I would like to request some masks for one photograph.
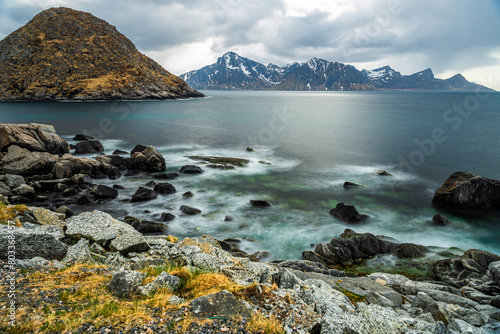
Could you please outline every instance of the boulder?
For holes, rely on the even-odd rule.
[[[200,174],[204,172],[201,168],[195,165],[184,165],[186,166],[182,166],[180,170],[180,173],[187,174]]]
[[[75,157],[69,154],[64,154],[55,165],[53,169],[52,174],[57,178],[70,178],[76,174],[94,174],[98,172],[101,165],[98,161],[91,159],[79,157]]]
[[[85,154],[103,152],[104,148],[102,144],[97,140],[85,140],[77,143],[75,147],[75,154]]]
[[[133,294],[137,292],[139,287],[141,286],[146,274],[140,272],[128,270],[120,271],[114,275],[107,287],[110,292],[115,295],[122,298],[129,297]]]
[[[271,204],[268,202],[264,200],[250,200],[250,204],[255,207],[271,207]]]
[[[108,214],[100,211],[95,211],[91,212],[84,212],[78,215],[72,217],[66,220],[66,235],[71,238],[77,239],[84,238],[93,241],[106,248],[107,247],[112,250],[118,251],[122,253],[147,251],[149,247],[145,238],[131,226],[115,219]]]
[[[95,199],[102,199],[117,198],[118,196],[118,192],[117,190],[105,185],[97,184],[99,185],[96,185],[90,189],[91,194],[93,195]]]
[[[174,220],[176,216],[172,214],[167,212],[163,212],[161,215],[160,220],[166,222]]]
[[[23,177],[19,175],[9,174],[5,174],[5,183],[9,188],[13,189],[25,184],[26,184],[24,179]]]
[[[240,316],[249,318],[251,315],[250,309],[248,308],[247,304],[242,301],[235,298],[233,294],[226,290],[224,290],[219,292],[197,298],[190,303],[191,310],[194,316],[198,318],[211,318],[215,317],[230,318],[237,316]]]
[[[34,188],[28,185],[24,184],[12,190],[13,193],[18,196],[29,198],[33,198],[35,192]]]
[[[191,215],[196,215],[201,213],[201,210],[200,210],[196,208],[185,205],[182,205],[180,208],[180,209],[184,214]]]
[[[95,138],[89,135],[81,133],[79,133],[74,136],[73,140],[78,141],[92,140],[95,139]]]
[[[130,154],[131,155],[137,152],[141,152],[147,149],[149,147],[144,145],[139,144],[135,146],[132,150]]]
[[[69,247],[65,258],[61,261],[65,264],[84,263],[92,263],[93,261],[90,251],[89,247],[89,243],[87,239],[82,238],[74,245]]]
[[[133,195],[130,201],[131,202],[136,202],[152,200],[157,198],[158,194],[154,191],[148,188],[141,186],[140,186]]]
[[[7,154],[0,159],[0,171],[4,173],[8,173],[27,176],[35,175],[51,171],[53,167],[58,160],[60,156],[44,152],[30,152],[28,149],[22,148],[16,145],[9,146]]]
[[[112,155],[125,155],[130,153],[122,150],[117,149],[118,150],[114,150],[112,153]]]
[[[159,183],[155,185],[153,190],[157,193],[161,195],[165,195],[172,194],[176,192],[176,189],[172,184],[164,182],[165,183]]]
[[[38,256],[48,260],[62,260],[66,255],[68,249],[67,245],[57,239],[51,234],[49,234],[44,231],[31,230],[20,227],[16,227],[0,225],[0,258],[7,259],[9,254],[8,251],[8,246],[12,245],[10,240],[15,240],[15,255],[16,259],[29,259]]]
[[[164,233],[166,232],[168,228],[166,224],[150,221],[141,220],[137,218],[129,216],[128,216],[124,218],[124,222],[132,226],[133,228],[139,232],[144,233]]]
[[[102,164],[117,167],[121,167],[125,166],[125,159],[119,155],[113,155],[99,155],[94,158]]]
[[[64,221],[61,219],[65,218],[63,215],[62,217],[60,213],[53,212],[47,209],[43,208],[34,207],[27,213],[29,214],[34,218],[36,219],[37,223],[41,224],[42,225],[57,225],[61,227],[65,227]],[[27,214],[26,212],[25,215]]]
[[[403,259],[415,258],[419,258],[424,257],[426,252],[427,252],[427,248],[423,246],[409,243],[403,243],[399,245],[399,246],[393,254],[397,257]]]
[[[338,203],[335,208],[330,211],[330,214],[335,217],[339,220],[343,222],[352,223],[356,223],[361,222],[367,219],[369,217],[366,215],[358,213],[357,209],[354,206],[350,205],[344,205],[344,203]]]
[[[153,176],[152,177],[156,179],[169,180],[171,180],[176,178],[180,175],[177,173],[155,173],[151,175]]]
[[[247,166],[250,161],[248,159],[236,158],[227,157],[205,156],[189,156],[190,159],[200,161],[208,162],[213,164],[230,165],[239,167],[243,167]]]
[[[496,262],[491,262],[488,267],[489,276],[491,277],[492,281],[499,285],[500,287],[500,261],[494,261]]]
[[[343,185],[344,188],[346,189],[362,187],[362,185],[360,184],[348,181],[345,181]]]
[[[489,179],[467,172],[454,172],[435,193],[432,202],[434,205],[448,208],[465,209],[500,209],[500,181]]]
[[[31,123],[29,124],[0,124],[0,151],[5,151],[6,148],[12,145],[16,145],[20,147],[28,149],[30,151],[46,152],[54,154],[64,154],[70,152],[68,143],[57,135],[53,126],[49,125]]]
[[[451,223],[450,222],[447,217],[441,214],[437,214],[432,218],[432,223],[435,225],[446,226]]]
[[[70,181],[77,185],[81,187],[83,186],[92,184],[92,180],[88,174],[74,174],[70,179]]]
[[[182,197],[188,199],[186,198],[190,198],[194,197],[194,193],[190,192],[192,191],[188,191],[184,193],[183,192]]]
[[[134,151],[137,149],[132,150],[131,156],[126,162],[128,169],[145,171],[152,172],[157,172],[164,171],[166,168],[165,159],[158,151],[154,146],[150,146],[141,151]]]
[[[138,288],[138,292],[143,295],[147,296],[153,293],[162,288],[166,288],[173,292],[178,290],[181,285],[181,279],[168,273],[163,271],[154,281]]]

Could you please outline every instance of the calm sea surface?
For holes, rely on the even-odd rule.
[[[153,220],[162,212],[167,211],[179,216],[169,224],[169,233],[179,237],[209,234],[217,237],[242,239],[241,247],[247,251],[264,250],[272,252],[271,258],[299,258],[302,251],[310,249],[310,244],[327,241],[337,236],[346,228],[394,237],[400,241],[442,247],[477,248],[500,253],[500,215],[494,211],[470,215],[445,213],[452,222],[448,227],[434,226],[429,222],[439,210],[431,205],[432,195],[448,176],[455,171],[469,171],[489,178],[500,179],[500,94],[404,92],[240,92],[206,91],[208,98],[179,101],[140,102],[46,103],[0,103],[0,123],[46,123],[54,125],[58,133],[71,143],[73,135],[79,132],[89,132],[104,143],[107,155],[116,149],[131,150],[136,144],[155,145],[166,158],[168,172],[176,172],[182,165],[194,163],[187,155],[210,155],[246,158],[252,160],[249,166],[231,171],[209,170],[200,176],[184,175],[170,182],[178,189],[178,193],[140,204],[127,204],[117,201],[102,203],[91,208],[106,211],[120,219],[127,215]],[[359,211],[372,217],[365,223],[352,225],[337,222],[328,212],[339,202],[355,205]],[[115,180],[95,180],[110,185],[117,183],[126,186],[118,198],[126,198],[151,178],[146,175]],[[179,208],[183,203],[201,209],[206,216],[189,217],[180,215]],[[266,199],[274,206],[260,210],[249,206],[249,199]],[[343,181],[362,183],[364,188],[344,190]],[[376,176],[375,170],[388,170],[394,177]],[[182,199],[182,193],[190,190],[196,195],[190,199]],[[225,223],[224,216],[233,216],[233,221]],[[253,147],[256,152],[245,152],[247,146]]]

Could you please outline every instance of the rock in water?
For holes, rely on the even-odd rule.
[[[462,209],[500,209],[500,181],[489,179],[467,172],[454,172],[435,193],[432,202],[434,205],[451,208]]]
[[[331,212],[329,213],[338,219],[343,222],[354,223],[360,222],[365,220],[369,217],[368,216],[363,214],[360,214],[354,206],[350,205],[344,205],[344,203],[338,203],[335,208],[330,211]]]
[[[0,54],[2,58],[0,65],[0,100],[58,100],[161,99],[169,99],[191,97],[200,97],[204,95],[189,87],[181,78],[170,73],[154,61],[139,52],[131,41],[117,31],[115,27],[89,13],[61,7],[46,10],[38,14],[29,22],[0,41]]]
[[[30,123],[31,124],[0,124],[0,151],[5,151],[9,146],[14,145],[33,151],[46,152],[54,154],[62,154],[69,153],[70,149],[68,143],[56,134],[54,127],[50,125]],[[5,59],[0,62],[0,100],[2,100],[2,95],[6,90],[4,86],[6,83],[4,76],[6,75],[5,70]],[[4,41],[0,41],[0,54],[4,54],[5,50],[2,50],[2,46]]]

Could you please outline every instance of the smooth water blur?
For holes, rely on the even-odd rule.
[[[430,203],[433,193],[452,172],[462,170],[500,180],[500,94],[478,95],[469,93],[388,92],[304,92],[206,91],[208,98],[179,101],[64,103],[0,103],[0,123],[50,123],[70,142],[76,132],[89,132],[104,143],[107,154],[117,148],[130,151],[135,144],[156,145],[165,157],[169,172],[177,171],[182,165],[194,163],[187,155],[221,155],[252,159],[249,166],[232,171],[208,170],[200,176],[182,176],[171,182],[179,190],[176,194],[140,204],[102,203],[96,207],[120,217],[129,214],[145,219],[155,219],[162,211],[170,211],[179,217],[168,225],[169,233],[180,236],[214,235],[219,238],[246,238],[241,245],[246,250],[269,250],[274,258],[299,258],[302,251],[310,249],[310,244],[327,241],[341,233],[345,228],[391,236],[401,241],[446,247],[478,248],[500,253],[500,219],[497,213],[484,213],[466,218],[446,213],[453,223],[448,227],[436,227],[429,222],[437,211]],[[327,213],[339,202],[355,205],[359,211],[372,217],[367,223],[354,225],[340,223]],[[137,187],[151,178],[143,176],[98,181],[109,184],[120,183],[127,188],[120,193],[120,198],[130,197]],[[183,204],[199,207],[207,215],[194,217],[180,215],[179,207]],[[249,199],[266,198],[274,206],[263,210],[250,207]],[[346,190],[342,187],[344,180],[364,184],[363,188]],[[395,177],[377,176],[374,172],[381,169],[391,172]],[[196,196],[187,200],[180,195],[190,189]],[[224,216],[234,217],[233,222],[224,222]],[[245,152],[247,146],[253,147],[256,152]]]

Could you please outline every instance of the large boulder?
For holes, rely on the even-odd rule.
[[[187,174],[200,174],[204,172],[199,166],[193,165],[184,165],[186,166],[182,166],[180,170],[180,173]]]
[[[77,143],[75,149],[75,154],[81,154],[96,153],[105,151],[103,146],[99,141],[95,140],[85,140]]]
[[[15,240],[15,259],[29,259],[38,256],[48,260],[61,260],[65,257],[68,250],[68,246],[54,237],[55,236],[44,231],[35,229],[31,230],[20,227],[16,227],[0,225],[0,258],[7,259],[9,254],[9,245],[12,245],[10,240]]]
[[[168,273],[163,271],[154,281],[138,288],[138,292],[143,295],[147,296],[162,288],[166,288],[172,291],[177,291],[181,286],[181,279]]]
[[[360,214],[354,206],[350,205],[344,205],[344,203],[338,203],[335,208],[330,211],[330,214],[335,217],[339,220],[343,222],[351,223],[355,223],[360,222],[365,220],[369,217],[368,216],[363,214]]]
[[[142,233],[164,233],[167,231],[168,227],[166,224],[159,222],[148,221],[129,216],[128,216],[124,218],[124,222],[130,225],[136,230]]]
[[[154,185],[154,191],[159,194],[161,195],[165,195],[172,194],[176,192],[176,188],[171,184],[166,182],[162,183],[159,183]]]
[[[132,153],[130,158],[126,161],[128,169],[145,171],[152,172],[157,172],[164,171],[166,168],[165,159],[158,151],[154,146],[150,146],[139,152],[137,151]]]
[[[233,294],[226,290],[224,290],[219,292],[197,298],[192,301],[190,305],[194,316],[200,318],[207,318],[218,317],[229,318],[237,316],[250,317],[251,313],[247,305],[242,301],[235,298]]]
[[[128,297],[137,292],[138,288],[141,286],[146,274],[140,272],[127,270],[123,270],[116,273],[110,282],[107,287],[110,292],[115,295],[119,297]]]
[[[500,181],[489,179],[467,172],[454,172],[435,193],[432,202],[435,205],[449,208],[464,209],[500,209]]]
[[[145,238],[131,226],[115,219],[106,213],[97,210],[92,212],[84,212],[78,215],[72,217],[66,220],[66,236],[77,239],[84,238],[95,242],[102,246],[121,253],[126,254],[130,252],[140,252],[149,250],[149,246]]]
[[[140,186],[133,195],[130,201],[131,202],[138,202],[150,200],[157,198],[158,194],[154,191],[148,188],[141,186]]]
[[[99,185],[96,185],[90,189],[91,194],[93,195],[95,199],[102,199],[117,198],[118,196],[118,190],[117,190],[105,185],[97,184]]]
[[[27,149],[14,145],[8,147],[7,155],[5,154],[0,161],[0,172],[28,176],[50,172],[55,164],[58,160],[60,156],[45,152],[31,152]]]
[[[57,178],[70,178],[76,174],[94,174],[98,172],[102,164],[95,160],[81,157],[75,157],[69,154],[64,154],[61,158],[55,165],[53,169],[52,174]]]
[[[0,124],[0,151],[4,151],[8,146],[15,145],[33,151],[46,152],[54,154],[62,154],[69,153],[70,149],[68,144],[66,141],[56,134],[54,127],[50,125],[30,123],[31,124]]]

